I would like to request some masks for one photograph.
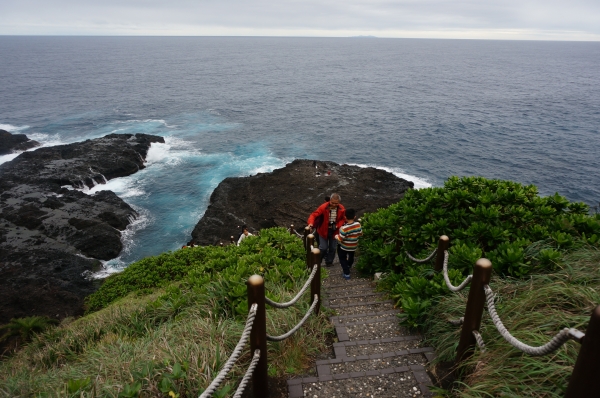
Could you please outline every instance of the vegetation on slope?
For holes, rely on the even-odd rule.
[[[282,228],[261,231],[261,236],[247,238],[240,247],[233,246],[185,249],[142,260],[121,273],[110,277],[88,301],[91,314],[38,335],[23,350],[0,364],[0,396],[108,396],[112,397],[155,396],[197,396],[211,381],[235,347],[243,329],[247,311],[245,280],[254,273],[264,275],[269,298],[287,301],[296,294],[308,277],[302,243]],[[324,314],[310,319],[294,336],[281,343],[269,343],[269,374],[274,376],[300,372],[310,358],[325,349],[326,334],[332,330]],[[267,328],[269,335],[283,334],[299,321],[309,308],[308,294],[298,305],[281,310],[267,308]],[[251,358],[247,351],[236,365],[221,392],[223,396],[238,383]]]
[[[443,187],[409,191],[400,202],[363,218],[364,237],[360,244],[361,256],[358,266],[363,272],[372,273],[379,271],[388,273],[379,286],[389,293],[403,309],[402,322],[407,326],[422,327],[429,340],[441,354],[441,360],[453,360],[458,342],[458,329],[447,323],[447,319],[456,319],[464,315],[467,293],[455,294],[448,291],[441,274],[434,271],[431,264],[416,264],[407,258],[405,251],[423,259],[435,248],[440,235],[448,235],[452,241],[449,251],[449,276],[455,286],[471,272],[477,258],[485,257],[491,259],[494,269],[493,289],[497,286],[504,300],[498,305],[501,317],[508,316],[507,328],[533,346],[544,341],[564,327],[578,327],[585,329],[592,308],[600,302],[596,294],[598,266],[591,263],[600,259],[597,253],[600,234],[600,215],[588,215],[589,207],[582,203],[571,203],[559,194],[540,198],[535,186],[525,186],[514,182],[471,177],[451,177]],[[555,396],[548,391],[560,391],[564,388],[578,350],[577,344],[569,343],[554,356],[538,358],[527,357],[503,344],[499,335],[487,324],[483,330],[483,338],[492,345],[487,355],[473,358],[474,372],[464,381],[467,385],[459,393],[474,396],[496,396],[502,392],[512,396]],[[389,274],[393,264],[400,264],[401,274]],[[399,253],[395,248],[398,240],[401,246]],[[522,376],[515,377],[520,365]],[[553,359],[559,365],[549,366]],[[541,392],[535,393],[535,386],[539,386]]]

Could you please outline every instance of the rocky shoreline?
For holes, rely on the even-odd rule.
[[[364,168],[326,161],[296,160],[270,173],[260,173],[254,176],[246,177],[227,178],[219,184],[211,196],[209,205],[205,213],[192,232],[192,238],[198,245],[211,245],[229,241],[230,236],[239,234],[239,226],[247,224],[251,232],[264,228],[294,224],[298,231],[305,226],[309,214],[317,208],[333,191],[341,195],[343,205],[348,208],[354,208],[359,216],[366,212],[373,212],[380,208],[397,202],[402,198],[405,191],[414,187],[414,183],[400,178],[387,171],[370,167]]]
[[[85,276],[99,269],[100,261],[116,257],[122,249],[121,233],[136,216],[135,211],[111,191],[101,191],[91,196],[73,188],[90,188],[113,178],[130,175],[145,167],[144,162],[152,142],[165,142],[162,137],[140,134],[112,134],[101,138],[72,144],[43,148],[21,154],[12,161],[0,165],[0,305],[0,326],[15,317],[42,315],[60,319],[81,314],[83,310],[83,299],[97,289],[96,283]]]
[[[5,155],[21,151],[23,151],[39,146],[40,144],[38,141],[31,140],[24,134],[11,134],[10,132],[0,129],[0,155]]]

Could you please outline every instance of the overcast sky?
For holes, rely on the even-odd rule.
[[[364,35],[386,37],[564,40],[589,40],[600,41],[600,0],[342,0],[0,0],[0,35],[174,35],[229,36],[325,36],[342,37]]]

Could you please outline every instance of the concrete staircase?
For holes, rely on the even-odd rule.
[[[356,277],[356,272],[352,270],[352,279],[348,281],[341,276],[341,268],[337,262],[328,270],[330,275],[324,282],[322,290],[324,306],[335,310],[339,315],[331,318],[336,330],[338,342],[333,344],[335,358],[316,361],[317,376],[298,378],[288,380],[289,398],[309,397],[313,398],[322,397],[332,398],[353,397],[432,397],[427,386],[433,384],[425,369],[425,365],[434,358],[434,350],[429,347],[420,347],[421,336],[413,334],[398,324],[397,311],[391,301],[384,299],[381,293],[375,292],[373,284],[370,280]]]

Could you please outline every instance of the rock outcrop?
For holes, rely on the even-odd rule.
[[[85,277],[100,267],[100,261],[116,257],[122,249],[121,233],[136,216],[135,211],[111,191],[101,191],[91,196],[73,188],[93,187],[113,178],[130,175],[145,167],[143,163],[152,142],[165,142],[162,137],[139,134],[111,134],[102,138],[66,145],[43,148],[21,154],[12,161],[0,165],[0,294],[0,326],[14,317],[44,315],[60,318],[81,314],[83,309],[83,298],[96,289],[95,282]]]
[[[33,148],[40,145],[38,141],[31,140],[24,134],[11,134],[10,132],[0,129],[0,155],[4,155]]]
[[[295,160],[283,168],[249,177],[228,178],[221,182],[212,195],[207,210],[192,232],[192,239],[199,245],[211,245],[229,241],[230,236],[239,233],[238,227],[244,224],[248,225],[251,231],[269,227],[295,225],[299,233],[306,224],[308,216],[333,192],[340,193],[344,207],[356,209],[359,216],[366,212],[371,212],[399,201],[407,189],[413,188],[414,184],[383,170],[372,168],[364,168],[327,162],[308,160]]]

